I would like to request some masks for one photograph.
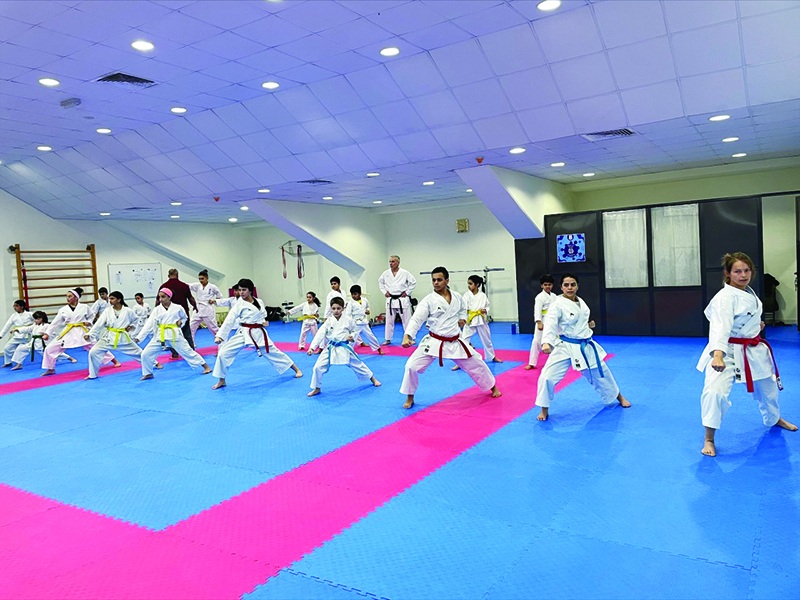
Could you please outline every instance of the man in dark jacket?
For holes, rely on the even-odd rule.
[[[178,279],[179,274],[177,269],[173,268],[168,271],[169,279],[158,289],[165,288],[170,289],[173,293],[172,302],[182,306],[186,312],[187,318],[180,329],[192,349],[195,349],[195,346],[189,322],[190,320],[189,302],[197,312],[197,305],[188,284],[183,282]],[[173,358],[178,358],[178,354],[173,350]]]

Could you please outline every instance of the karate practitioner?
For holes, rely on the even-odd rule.
[[[369,346],[383,356],[384,353],[378,340],[370,328],[368,317],[370,313],[368,300],[361,297],[362,291],[360,285],[353,285],[350,289],[351,300],[347,304],[345,308],[345,315],[353,319],[356,325],[356,329],[355,340],[360,342],[363,346]]]
[[[319,356],[313,369],[310,397],[320,393],[322,376],[327,373],[331,365],[347,365],[354,371],[359,381],[370,380],[376,388],[382,384],[375,378],[372,372],[354,351],[353,346],[354,337],[358,328],[355,321],[352,317],[344,315],[344,300],[338,296],[331,300],[330,306],[332,314],[323,324],[318,331],[309,347],[308,354],[311,355],[323,342],[327,341],[326,349]]]
[[[157,295],[159,303],[153,310],[150,316],[139,334],[133,341],[137,343],[148,335],[152,336],[150,341],[143,350],[141,355],[142,369],[142,374],[141,380],[153,379],[153,369],[162,367],[157,361],[157,356],[161,351],[170,350],[184,358],[191,367],[203,367],[203,374],[211,373],[211,369],[201,356],[188,343],[183,334],[183,325],[188,317],[185,310],[181,305],[172,302],[173,292],[170,288],[162,288]]]
[[[89,353],[89,373],[85,380],[98,378],[98,372],[106,352],[113,349],[137,358],[141,356],[142,352],[141,348],[133,342],[130,334],[135,328],[137,317],[133,310],[126,305],[122,293],[117,290],[108,295],[109,307],[103,311],[89,332],[83,336],[85,341],[93,340],[94,344]]]
[[[561,287],[563,294],[555,298],[550,304],[544,322],[542,351],[549,356],[539,378],[535,405],[541,407],[541,412],[536,418],[541,421],[547,420],[556,385],[562,380],[571,365],[585,377],[598,393],[605,404],[609,405],[617,401],[623,407],[631,407],[630,402],[623,397],[608,367],[603,362],[606,353],[600,345],[592,340],[592,329],[595,325],[594,321],[590,321],[590,308],[577,296],[578,286],[578,277],[568,272],[561,277]]]
[[[266,309],[253,295],[254,284],[251,280],[242,278],[237,285],[241,297],[234,303],[215,339],[219,347],[218,354],[213,373],[219,380],[211,389],[218,389],[226,386],[227,371],[240,351],[246,346],[254,346],[258,355],[267,358],[280,375],[289,369],[295,370],[295,378],[302,377],[302,373],[289,356],[278,349],[269,338],[266,331]],[[235,334],[225,341],[232,330],[236,330]]]
[[[88,305],[79,303],[83,292],[83,288],[77,287],[66,292],[67,304],[60,309],[56,316],[43,335],[42,339],[46,344],[43,356],[42,367],[45,371],[41,376],[48,376],[54,374],[56,361],[65,349],[81,347],[88,351],[92,349],[92,344],[87,342],[83,336],[88,333],[92,324],[93,316]],[[101,363],[105,364],[111,361],[116,367],[121,365],[110,352],[105,352]]]
[[[98,292],[99,298],[91,305],[90,310],[94,322],[97,320],[98,316],[110,306],[108,299],[108,289],[104,287],[99,287]]]
[[[137,318],[134,329],[130,334],[132,338],[136,338],[142,330],[145,323],[149,317],[153,308],[144,302],[144,297],[142,293],[136,293],[135,296],[136,305],[132,309]]]
[[[327,319],[332,315],[331,306],[331,299],[338,297],[347,302],[341,290],[341,282],[339,277],[335,276],[330,279],[331,290],[326,297],[326,308],[324,314],[325,319]]]
[[[189,285],[190,291],[196,295],[197,310],[192,316],[190,322],[190,327],[193,340],[201,323],[204,323],[211,333],[215,336],[219,328],[216,318],[216,312],[210,300],[222,299],[222,294],[217,286],[209,282],[208,277],[208,271],[205,269],[199,272],[198,277],[199,281]]]
[[[21,370],[24,360],[29,357],[31,362],[34,362],[36,352],[43,354],[45,346],[43,339],[43,335],[49,326],[47,314],[42,311],[35,311],[32,316],[34,324],[20,327],[16,330],[25,336],[25,343],[18,345],[15,350],[11,362],[15,365],[9,370]],[[77,363],[77,360],[62,352],[58,357],[58,360],[68,360],[73,363]]]
[[[553,275],[547,274],[540,276],[540,284],[542,291],[536,296],[534,304],[534,311],[535,329],[529,357],[529,363],[523,369],[528,370],[535,369],[538,361],[538,357],[541,350],[541,343],[544,324],[544,318],[547,314],[549,305],[557,297],[552,292],[554,281]]]
[[[701,399],[702,422],[705,428],[705,440],[702,453],[709,456],[716,456],[714,437],[716,430],[720,428],[723,417],[731,405],[729,398],[733,382],[746,383],[747,391],[753,393],[758,404],[764,425],[768,427],[776,426],[795,432],[798,427],[781,418],[778,402],[778,393],[781,388],[777,367],[770,345],[759,337],[765,324],[761,321],[762,303],[749,285],[754,272],[752,260],[745,254],[737,252],[723,256],[724,287],[712,299],[704,312],[710,324],[709,339],[696,368],[705,372],[705,381]]]
[[[239,300],[240,294],[238,288],[234,286],[232,289],[234,296],[226,297],[218,299],[213,299],[209,300],[209,304],[213,305],[226,307],[230,308]]]
[[[4,348],[4,360],[3,367],[8,367],[12,366],[14,353],[19,346],[25,344],[27,340],[26,334],[20,331],[19,328],[30,326],[34,323],[34,319],[28,310],[25,301],[21,300],[16,300],[13,304],[14,313],[9,318],[3,327],[0,331],[0,339],[10,332],[13,335]]]
[[[491,334],[487,319],[490,303],[484,291],[484,279],[477,275],[473,275],[468,278],[468,290],[463,295],[467,311],[467,319],[461,334],[462,340],[469,345],[472,335],[477,332],[482,342],[485,354],[485,359],[499,363],[504,362],[496,357],[491,339]],[[451,370],[459,370],[458,364]]]
[[[421,341],[419,346],[409,358],[406,364],[400,392],[408,396],[403,408],[411,408],[414,403],[414,395],[418,386],[419,374],[425,371],[432,361],[438,357],[439,366],[443,366],[443,359],[451,359],[469,375],[482,391],[492,391],[491,397],[498,397],[502,394],[495,385],[495,378],[479,354],[473,351],[460,339],[460,329],[466,323],[467,310],[462,296],[451,292],[448,286],[449,274],[445,267],[436,267],[431,274],[434,291],[423,299],[419,304],[405,331],[402,346],[407,348],[413,345],[413,338],[425,322],[430,331]]]
[[[396,316],[399,312],[402,321],[404,334],[407,330],[409,321],[411,317],[411,309],[410,296],[416,285],[416,280],[407,270],[400,268],[400,258],[396,255],[391,255],[389,261],[389,269],[383,272],[379,279],[379,288],[386,298],[385,340],[383,345],[388,345],[392,342]]]
[[[298,348],[301,351],[305,350],[306,342],[309,332],[311,335],[312,341],[318,330],[318,325],[320,302],[313,291],[306,294],[306,302],[294,307],[289,311],[289,315],[296,318],[302,322]]]

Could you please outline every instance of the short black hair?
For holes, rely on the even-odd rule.
[[[102,294],[104,293],[108,294],[108,289],[105,287],[100,287],[98,290],[98,294]]]
[[[351,286],[350,291],[351,294],[361,294],[362,292],[361,286],[357,284]]]
[[[554,285],[555,281],[554,277],[550,274],[545,274],[540,277],[540,284],[542,285],[546,283],[550,283]]]
[[[341,281],[339,277],[338,276],[334,276],[330,279],[330,283],[334,283],[341,284]]]
[[[448,270],[444,267],[441,266],[434,268],[431,273],[431,275],[435,274],[436,273],[441,273],[443,274],[445,279],[449,279],[449,274]]]
[[[344,299],[339,296],[336,296],[331,299],[330,304],[332,306],[337,304],[343,307],[344,307],[345,301],[344,303]]]
[[[563,285],[564,281],[566,278],[570,278],[574,279],[578,284],[579,282],[579,278],[575,275],[571,273],[566,273],[560,276],[560,285]]]
[[[138,291],[135,295],[135,299],[136,297],[140,297],[144,298],[144,297],[143,293],[139,292]]]

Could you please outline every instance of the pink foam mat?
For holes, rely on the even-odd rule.
[[[155,532],[44,499],[0,485],[0,517],[6,513],[6,500],[17,520],[0,519],[9,524],[0,528],[0,560],[4,565],[12,552],[17,552],[9,577],[0,578],[0,597],[79,599],[98,598],[119,599],[238,598],[335,536],[514,419],[533,408],[538,371],[523,371],[520,366],[497,377],[497,385],[505,394],[495,400],[474,387],[424,409],[159,532]],[[560,386],[566,386],[580,376],[571,370]]]

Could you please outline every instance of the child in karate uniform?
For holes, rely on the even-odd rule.
[[[42,311],[35,311],[32,316],[33,318],[33,324],[17,328],[17,331],[25,337],[25,343],[18,345],[15,350],[11,361],[13,365],[10,370],[21,370],[24,360],[29,357],[31,362],[34,362],[36,352],[43,354],[45,346],[43,339],[43,335],[49,326],[47,314]],[[77,360],[62,352],[58,357],[58,360],[68,360],[73,363],[77,363]]]
[[[368,346],[382,355],[384,354],[382,347],[370,327],[368,317],[370,313],[368,300],[362,297],[362,291],[360,285],[353,285],[350,289],[351,299],[346,305],[344,314],[353,319],[356,324],[356,334],[354,339],[363,345]]]
[[[98,372],[106,352],[113,349],[137,358],[141,356],[142,352],[141,348],[133,342],[130,333],[135,327],[137,316],[126,304],[121,292],[115,291],[108,296],[110,306],[102,312],[90,331],[83,336],[86,341],[96,340],[89,354],[89,374],[85,379],[94,379],[98,377]]]
[[[20,328],[31,326],[34,320],[31,314],[27,309],[25,301],[21,300],[16,300],[13,304],[14,313],[9,318],[6,323],[0,331],[0,339],[11,331],[12,336],[4,348],[4,360],[3,367],[8,367],[12,366],[14,353],[18,347],[25,344],[27,340],[25,333],[21,332]]]
[[[301,351],[305,350],[306,342],[309,332],[312,338],[317,334],[320,302],[313,291],[306,294],[306,302],[294,307],[289,311],[289,315],[297,318],[302,322],[298,348]]]
[[[355,352],[352,345],[357,328],[355,321],[350,317],[344,315],[344,300],[340,297],[334,297],[330,304],[331,315],[320,328],[309,347],[308,354],[311,355],[323,342],[327,340],[327,348],[319,356],[314,367],[311,384],[312,391],[307,396],[313,396],[320,393],[322,376],[327,372],[331,364],[338,365],[347,365],[353,370],[360,381],[369,379],[375,387],[380,387],[380,383],[374,376],[372,372]]]
[[[189,285],[190,290],[195,294],[197,303],[197,311],[191,316],[190,325],[193,339],[195,339],[196,331],[203,322],[212,334],[215,336],[219,328],[216,319],[216,312],[210,300],[222,299],[222,294],[217,286],[209,282],[208,271],[205,269],[199,272],[198,277],[199,281]]]
[[[504,362],[497,358],[491,340],[491,332],[487,320],[488,311],[490,307],[490,303],[484,291],[484,279],[477,275],[473,275],[468,278],[468,291],[463,296],[467,311],[467,319],[462,331],[461,338],[465,343],[469,343],[472,336],[477,332],[483,345],[486,360],[499,363]],[[459,370],[459,366],[455,365],[451,370]]]
[[[326,297],[326,307],[324,315],[325,319],[329,318],[332,314],[331,307],[331,300],[337,297],[341,298],[344,303],[345,298],[341,290],[341,282],[339,276],[335,276],[330,279],[331,290]]]
[[[137,318],[134,328],[130,334],[132,338],[136,338],[142,330],[145,323],[149,317],[153,308],[144,302],[144,297],[142,293],[136,293],[135,296],[136,305],[132,307],[132,309]]]
[[[99,298],[90,306],[90,311],[93,316],[93,320],[96,321],[99,315],[110,306],[108,299],[108,289],[104,287],[99,287],[98,292]]]
[[[552,292],[554,281],[553,275],[548,274],[540,276],[540,284],[542,291],[536,296],[534,304],[534,316],[535,326],[528,364],[523,369],[528,370],[535,369],[537,365],[539,354],[541,350],[541,343],[544,325],[544,319],[548,312],[548,308],[550,304],[556,297]]]

